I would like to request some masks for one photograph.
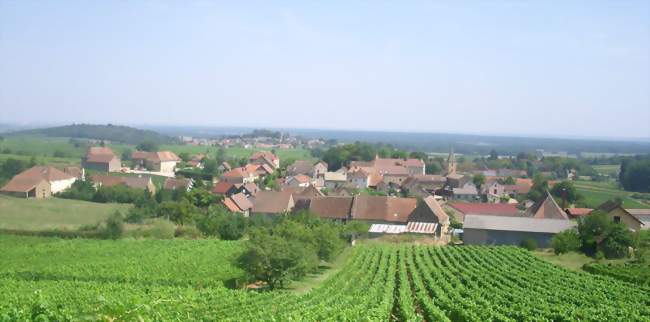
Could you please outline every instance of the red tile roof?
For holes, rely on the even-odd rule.
[[[220,181],[213,186],[212,193],[217,194],[224,194],[234,186],[234,184],[223,181]]]
[[[100,163],[107,163],[117,157],[110,148],[106,147],[90,147],[87,151],[85,158],[87,162]]]
[[[593,209],[589,208],[567,208],[565,211],[571,216],[577,217],[579,216],[583,216],[587,215],[593,211]]]

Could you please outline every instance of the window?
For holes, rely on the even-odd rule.
[[[619,216],[614,216],[614,222],[616,223],[620,223],[621,221],[621,217]]]

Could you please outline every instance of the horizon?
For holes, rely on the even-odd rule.
[[[284,127],[265,126],[237,125],[202,125],[180,124],[154,124],[120,123],[64,122],[59,122],[55,123],[0,123],[0,125],[17,126],[21,126],[4,132],[0,130],[0,134],[24,130],[39,129],[72,125],[77,124],[126,126],[138,129],[151,130],[161,133],[160,129],[170,128],[185,129],[200,129],[213,130],[222,129],[245,130],[267,130],[287,132],[296,131],[311,132],[309,131],[338,132],[384,133],[424,135],[446,135],[473,136],[491,138],[520,138],[566,140],[591,141],[614,142],[643,143],[650,143],[650,137],[614,137],[582,136],[566,137],[568,136],[554,136],[550,134],[545,135],[508,133],[481,133],[459,132],[436,132],[414,131],[382,129],[316,128]]]
[[[341,131],[357,131],[608,140],[650,140],[650,3],[643,1],[613,2],[589,2],[588,11],[582,3],[491,2],[487,3],[356,3],[298,4],[277,3],[237,4],[206,1],[175,2],[92,3],[68,1],[54,3],[0,2],[0,122],[30,124],[108,123],[153,126],[288,128]]]

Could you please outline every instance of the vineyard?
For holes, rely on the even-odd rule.
[[[278,321],[303,320],[324,321],[360,320],[371,321],[516,321],[529,320],[650,321],[650,289],[606,277],[568,271],[531,256],[527,251],[512,247],[452,247],[359,245],[348,259],[344,269],[307,294],[299,295],[285,291],[259,292],[231,290],[219,285],[201,266],[207,263],[187,264],[191,256],[175,259],[165,255],[160,267],[138,268],[135,262],[121,270],[117,264],[103,269],[98,265],[84,271],[81,265],[68,264],[54,265],[46,276],[18,275],[21,266],[14,263],[0,269],[0,321],[45,318],[57,320],[208,320],[243,321],[271,320]],[[189,243],[182,246],[189,252],[202,245]],[[230,277],[232,268],[225,268],[220,277]],[[49,251],[34,247],[39,255],[47,257]],[[164,247],[151,244],[152,252],[164,251]],[[151,265],[150,254],[146,254],[143,264]],[[229,248],[216,242],[215,250]],[[1,255],[4,262],[8,255]],[[172,269],[177,264],[182,268]]]
[[[650,266],[646,264],[634,264],[630,263],[626,264],[604,264],[592,263],[590,264],[586,264],[583,268],[584,270],[594,274],[598,274],[612,277],[638,285],[642,285],[646,287],[650,288]]]

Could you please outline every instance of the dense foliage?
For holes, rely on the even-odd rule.
[[[622,161],[619,176],[619,180],[624,189],[628,191],[645,192],[650,192],[650,156],[636,156],[638,157],[623,159]]]
[[[621,258],[628,255],[628,250],[634,243],[632,234],[624,224],[613,222],[604,211],[596,210],[589,215],[578,220],[578,232],[580,236],[583,251],[587,254],[594,255],[601,253],[608,258]]]
[[[247,251],[240,257],[239,262],[241,268],[248,273],[252,281],[259,280],[267,283],[271,289],[278,287],[283,288],[292,280],[303,278],[308,273],[316,271],[320,260],[330,261],[336,257],[345,246],[343,229],[342,225],[322,220],[306,212],[302,212],[277,221],[273,226],[260,226],[250,232],[250,238]]]
[[[52,265],[41,255],[47,250],[70,249],[69,244],[77,245],[80,241],[69,241],[50,246],[38,246],[36,254],[24,253],[26,247],[18,245],[21,252],[11,251],[0,255],[11,264],[0,269],[0,293],[4,295],[0,308],[0,320],[55,320],[78,319],[101,320],[210,320],[247,321],[269,320],[282,321],[366,321],[521,321],[538,320],[638,321],[650,319],[650,310],[647,304],[650,290],[609,278],[571,272],[538,259],[516,247],[357,246],[342,270],[309,293],[298,295],[283,291],[251,292],[225,289],[219,285],[218,277],[232,276],[223,271],[225,259],[206,255],[209,250],[218,256],[226,250],[224,242],[203,241],[171,242],[101,242],[121,247],[129,243],[148,246],[154,249],[140,249],[143,259],[135,259],[131,247],[126,260],[108,261],[115,248],[111,247],[104,257],[94,251],[95,261],[86,257],[74,266]],[[18,274],[19,256],[27,255],[26,267],[36,267],[52,272],[45,278],[41,275]],[[97,269],[79,271],[87,264]],[[60,261],[66,259],[62,254],[54,258]],[[177,254],[187,261],[175,259]]]

